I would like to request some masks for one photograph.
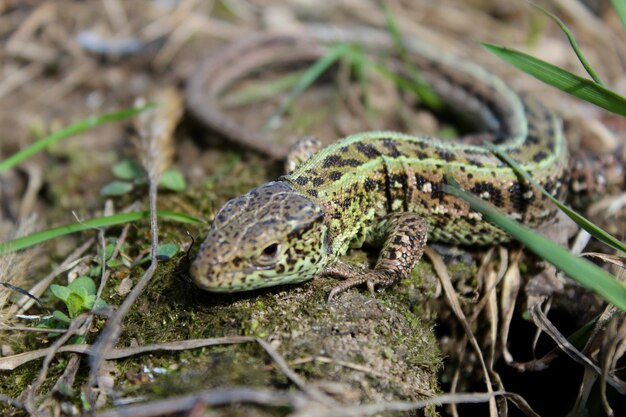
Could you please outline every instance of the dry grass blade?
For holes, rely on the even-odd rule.
[[[606,262],[617,266],[621,268],[626,268],[626,258],[622,256],[593,252],[585,252],[580,255],[583,256],[600,259]]]
[[[404,402],[400,401],[390,402],[384,402],[354,406],[345,406],[340,408],[329,410],[305,410],[289,415],[292,417],[358,417],[376,415],[387,415],[391,412],[411,411],[425,408],[432,405],[455,404],[492,402],[497,396],[502,396],[514,403],[522,411],[529,417],[539,417],[523,398],[516,394],[502,391],[493,391],[490,393],[475,393],[445,394],[419,401],[413,402]]]
[[[35,254],[35,250],[28,250],[18,253],[7,253],[0,256],[0,278],[5,285],[0,286],[0,325],[6,326],[12,322],[15,315],[14,311],[8,307],[9,299],[14,287],[22,288],[26,286],[26,281],[29,271],[29,267]],[[20,224],[15,232],[15,237],[23,236],[33,232],[35,219],[31,218]]]
[[[41,296],[49,286],[55,277],[67,270],[71,269],[77,262],[80,262],[82,256],[91,246],[95,242],[94,238],[89,239],[76,249],[59,265],[49,274],[45,277],[37,282],[29,291],[30,294],[36,297]],[[9,314],[22,314],[28,310],[35,302],[33,299],[27,296],[22,296],[9,309]]]
[[[337,402],[325,394],[314,386],[309,385],[292,370],[281,355],[273,349],[269,343],[261,339],[257,339],[257,341],[263,348],[286,376],[303,391],[309,395],[313,399],[322,403],[323,404],[331,406],[338,406]]]
[[[97,384],[97,379],[102,363],[108,352],[115,344],[121,332],[122,321],[136,300],[151,280],[156,270],[157,264],[158,230],[156,209],[157,191],[157,186],[162,173],[169,167],[174,153],[173,140],[173,134],[182,114],[183,101],[179,92],[172,87],[158,92],[154,98],[159,106],[146,112],[138,119],[136,127],[140,136],[137,146],[139,157],[148,175],[150,211],[151,245],[151,264],[133,289],[108,322],[95,345],[94,350],[90,363],[91,368],[88,383],[91,388],[89,397],[90,403],[94,406],[93,389]]]
[[[170,166],[174,154],[173,133],[180,120],[183,108],[183,101],[179,92],[173,88],[168,88],[160,91],[151,98],[158,105],[136,117],[135,124],[139,137],[136,143],[137,154],[151,182],[158,183],[161,174]]]
[[[462,310],[448,274],[446,266],[440,256],[430,248],[425,248],[424,252],[431,261],[436,272],[444,289],[445,294],[454,313],[456,315],[465,331],[468,338],[477,355],[483,371],[485,383],[489,393],[492,394],[492,382],[479,345],[473,334],[470,326]],[[496,404],[493,397],[489,398],[490,414],[494,417],[498,415]]]
[[[49,366],[57,352],[70,337],[78,333],[85,323],[88,317],[88,314],[82,314],[73,320],[67,332],[61,335],[50,348],[46,350],[46,355],[38,376],[35,382],[30,387],[26,389],[24,394],[26,407],[31,414],[37,415],[36,409],[37,391],[46,379]]]
[[[505,361],[509,364],[513,363],[514,359],[508,348],[508,336],[511,322],[513,318],[513,314],[515,309],[516,301],[521,285],[521,277],[519,269],[519,262],[523,251],[518,249],[511,257],[509,266],[504,275],[500,301],[500,305],[502,317],[499,334],[502,353]]]
[[[5,395],[0,393],[0,402],[6,403],[14,407],[22,410],[27,411],[26,405],[17,400]]]
[[[230,337],[199,339],[193,339],[177,342],[171,342],[156,344],[152,344],[128,348],[116,348],[108,352],[104,359],[109,360],[120,359],[140,354],[158,351],[179,351],[211,346],[226,344],[233,344],[254,342],[256,339],[252,337],[242,336],[232,336]],[[26,363],[46,356],[49,352],[51,348],[41,349],[0,358],[0,370],[12,370]],[[78,345],[65,345],[55,351],[59,353],[68,352],[75,353],[92,354],[93,346],[86,344]]]
[[[607,415],[614,415],[613,411],[609,404],[606,394],[606,380],[609,373],[617,367],[617,362],[623,357],[626,350],[626,321],[622,314],[620,319],[613,320],[609,325],[607,331],[607,336],[604,340],[605,344],[603,347],[603,358],[601,379],[602,385],[601,394],[603,407]]]
[[[600,376],[602,373],[601,369],[571,344],[554,326],[545,315],[538,304],[535,304],[528,309],[534,322],[538,327],[552,338],[567,355],[577,362],[595,371]],[[609,375],[607,378],[607,382],[617,390],[621,395],[626,395],[626,383],[618,378]]]
[[[231,404],[250,403],[278,407],[290,406],[294,408],[300,408],[308,402],[303,395],[298,393],[275,391],[263,389],[236,388],[204,391],[189,395],[170,398],[165,400],[153,401],[145,404],[133,405],[125,407],[120,407],[95,414],[98,417],[146,417],[167,415],[187,411],[191,409],[199,403],[215,406]]]

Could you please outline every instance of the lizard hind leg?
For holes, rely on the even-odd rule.
[[[424,219],[413,213],[405,212],[391,214],[383,221],[379,232],[383,245],[377,262],[374,269],[365,269],[352,266],[342,261],[337,261],[324,270],[323,275],[330,275],[345,279],[346,280],[333,288],[328,297],[329,301],[341,292],[358,285],[366,284],[372,295],[376,285],[387,286],[407,277],[422,256],[427,237],[427,226]]]

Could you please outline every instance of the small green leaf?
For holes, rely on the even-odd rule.
[[[134,160],[126,159],[114,165],[112,171],[114,176],[119,179],[124,180],[131,181],[143,179],[144,175],[144,172],[140,165]]]
[[[57,298],[65,302],[68,298],[71,293],[71,291],[68,287],[54,284],[50,285],[50,289],[53,295]]]
[[[77,288],[73,290],[72,289],[72,294],[78,295],[83,301],[82,304],[85,305],[86,305],[86,300],[90,295],[87,290],[88,289],[80,287],[82,288]]]
[[[173,243],[166,243],[158,245],[157,250],[157,260],[164,261],[169,260],[177,254],[179,249],[177,244]],[[152,258],[151,254],[150,254],[138,260],[133,263],[135,265],[139,265],[150,261]]]
[[[159,184],[165,188],[174,191],[183,191],[186,187],[186,181],[183,175],[179,170],[175,169],[169,169],[163,173]]]
[[[103,186],[100,192],[101,196],[109,197],[118,196],[126,194],[131,191],[134,187],[133,183],[125,181],[113,181]]]
[[[53,317],[60,322],[67,324],[69,324],[71,323],[71,319],[64,313],[58,310],[55,310],[52,314]]]
[[[88,295],[83,299],[84,301],[84,305],[85,309],[90,310],[92,309],[96,299],[96,296],[94,295]]]
[[[178,252],[179,248],[177,244],[173,243],[166,243],[158,245],[157,250],[157,258],[160,260],[168,260],[175,256]]]
[[[103,299],[99,298],[95,300],[93,305],[91,309],[93,310],[97,310],[104,309],[108,308],[109,306]]]
[[[73,281],[69,286],[69,289],[77,293],[80,291],[84,291],[84,294],[91,295],[96,294],[96,286],[94,280],[87,276],[80,276]]]
[[[121,260],[117,259],[109,259],[106,263],[107,267],[111,268],[115,268],[123,265],[123,263]]]
[[[85,301],[79,294],[72,292],[68,297],[68,298],[65,302],[68,309],[69,317],[73,318],[77,317],[80,313],[86,310]]]

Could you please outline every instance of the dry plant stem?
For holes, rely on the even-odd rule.
[[[307,356],[291,362],[290,361],[290,365],[294,366],[312,362],[318,362],[330,364],[334,364],[354,370],[368,374],[376,377],[381,378],[385,376],[385,374],[359,364],[349,362],[326,357],[322,356]],[[428,396],[432,396],[432,392],[431,394]]]
[[[35,402],[38,389],[45,380],[51,362],[58,351],[69,338],[78,332],[85,323],[88,316],[87,314],[82,314],[75,318],[72,322],[67,332],[62,335],[47,351],[47,353],[36,381],[30,387],[25,390],[25,404],[28,410],[28,412],[34,415],[39,415]]]
[[[27,172],[28,178],[27,187],[21,199],[18,217],[21,222],[30,217],[34,211],[33,208],[38,194],[43,186],[43,178],[42,167],[38,164],[30,162],[23,165],[23,169]]]
[[[58,266],[48,275],[32,287],[29,291],[33,296],[39,297],[47,289],[54,278],[63,272],[71,268],[91,246],[94,242],[95,238],[89,239],[76,249]],[[9,310],[9,315],[22,314],[28,310],[33,305],[34,300],[26,296],[22,296]]]
[[[500,280],[504,277],[508,263],[508,252],[502,247],[499,253],[501,261],[496,280],[487,278],[493,276],[493,272],[489,268],[495,251],[492,247],[483,257],[481,266],[477,274],[477,278],[480,282],[484,282],[486,286],[483,297],[479,301],[473,309],[472,315],[467,321],[469,326],[476,322],[485,305],[489,304],[491,314],[494,319],[490,319],[491,327],[491,345],[488,359],[489,365],[488,369],[493,371],[493,358],[495,355],[496,336],[497,332],[496,325],[497,312],[492,311],[498,308],[494,306],[495,300],[495,289]],[[459,343],[458,358],[458,365],[452,379],[450,391],[455,392],[461,377],[461,365],[465,357],[467,351],[463,348],[468,342],[469,335],[466,333]],[[454,405],[452,408],[452,414],[457,417],[458,413]]]
[[[88,385],[90,388],[90,401],[94,406],[93,390],[97,384],[97,377],[103,362],[116,342],[121,332],[121,325],[122,321],[138,297],[143,291],[155,273],[157,265],[157,261],[154,256],[149,267],[133,289],[108,321],[106,325],[90,353],[90,371],[88,381]]]
[[[25,326],[10,326],[0,325],[0,331],[24,331],[36,333],[50,333],[52,329],[42,328],[37,328]],[[54,333],[64,333],[68,331],[65,329],[54,329]]]
[[[535,304],[529,310],[534,323],[551,337],[565,353],[575,361],[584,366],[588,367],[596,372],[596,374],[601,375],[601,369],[577,349],[558,331],[541,310],[539,305]],[[613,376],[607,376],[607,382],[617,390],[620,394],[625,395],[626,393],[626,383]]]
[[[255,339],[263,348],[286,376],[303,391],[313,399],[328,406],[337,406],[338,404],[335,400],[325,394],[320,390],[313,386],[309,385],[303,380],[291,369],[282,356],[275,351],[268,342],[261,339]]]
[[[290,406],[297,409],[307,404],[307,399],[303,394],[281,391],[274,391],[262,389],[243,388],[237,388],[205,391],[194,394],[141,404],[122,407],[97,413],[96,417],[142,417],[159,416],[183,412],[192,409],[197,403],[202,402],[212,406],[245,403],[250,403],[278,407]]]
[[[0,393],[0,402],[3,402],[8,404],[14,407],[22,410],[27,411],[26,405],[17,400]]]
[[[193,339],[177,342],[170,342],[158,344],[152,344],[129,348],[119,348],[110,350],[104,360],[112,360],[124,358],[140,354],[157,351],[179,351],[217,345],[246,343],[256,341],[256,338],[245,336],[233,336],[229,337],[202,339]],[[0,370],[12,370],[26,363],[46,356],[52,348],[46,348],[22,353],[6,357],[0,358]],[[56,351],[59,353],[68,352],[86,354],[93,354],[94,346],[86,344],[79,344],[75,345],[67,345],[63,346]]]
[[[123,319],[127,314],[131,307],[153,277],[157,267],[158,227],[156,211],[157,205],[157,186],[163,172],[169,167],[174,154],[173,139],[173,133],[182,113],[182,99],[177,90],[170,88],[160,91],[156,98],[158,106],[138,116],[136,120],[136,127],[139,134],[139,139],[136,145],[139,158],[147,174],[148,179],[151,237],[151,262],[149,267],[127,297],[109,320],[95,344],[90,361],[90,371],[88,380],[89,398],[92,408],[95,404],[94,389],[97,384],[97,378],[104,359],[116,343],[121,333]]]
[[[596,344],[598,336],[611,320],[614,317],[619,314],[620,310],[614,306],[609,304],[605,308],[603,312],[596,323],[593,330],[581,352],[587,355]]]
[[[499,333],[500,337],[500,342],[502,354],[507,364],[511,365],[514,361],[513,356],[508,349],[508,338],[510,326],[514,313],[517,298],[521,284],[521,278],[519,270],[519,262],[523,253],[521,249],[516,249],[510,257],[510,261],[509,266],[504,276],[501,294],[500,304],[502,320]]]
[[[492,388],[492,382],[481,351],[477,341],[472,332],[459,303],[446,268],[440,256],[430,248],[426,247],[423,251],[431,261],[443,287],[445,294],[454,313],[456,315],[470,340],[470,343],[475,350],[481,365],[487,390],[490,394],[493,393]],[[492,396],[489,400],[490,416],[498,416],[496,404]]]
[[[421,409],[433,405],[492,402],[496,396],[502,396],[514,403],[526,415],[530,417],[539,417],[521,396],[503,391],[496,391],[489,393],[475,393],[445,394],[419,401],[413,402],[385,402],[349,407],[343,407],[331,410],[305,409],[290,415],[290,417],[358,417],[376,415],[386,415],[393,411],[411,411]]]
[[[601,387],[601,401],[606,414],[610,416],[615,415],[609,404],[606,394],[606,387],[607,377],[611,371],[616,369],[618,360],[622,357],[626,348],[626,322],[623,315],[618,319],[617,317],[609,324],[603,346],[602,353],[602,373],[600,377]]]

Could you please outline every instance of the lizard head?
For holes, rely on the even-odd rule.
[[[191,266],[190,273],[196,285],[210,292],[237,292],[278,285],[301,282],[312,278],[324,268],[326,258],[325,243],[326,227],[323,220],[324,214],[321,207],[305,196],[293,190],[287,183],[277,181],[262,185],[241,196],[227,202],[217,214],[207,236]]]

